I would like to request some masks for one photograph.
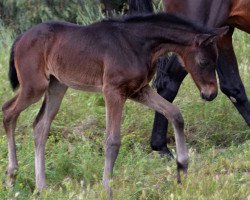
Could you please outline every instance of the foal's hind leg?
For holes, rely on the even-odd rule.
[[[188,163],[188,152],[187,147],[185,142],[184,127],[184,122],[181,114],[178,108],[169,102],[167,101],[158,94],[148,85],[132,96],[130,98],[145,105],[146,105],[151,108],[165,116],[173,125],[175,134],[176,146],[177,158],[178,180],[179,183],[181,181],[180,177],[180,173],[181,169],[185,173],[187,173]]]
[[[14,180],[15,176],[15,171],[18,167],[17,159],[16,154],[16,148],[14,135],[14,131],[15,129],[17,117],[16,117],[10,121],[8,119],[6,120],[5,114],[6,112],[16,100],[18,96],[16,96],[4,104],[2,108],[4,115],[4,119],[3,121],[5,129],[7,134],[8,146],[8,159],[9,161],[8,166],[6,172],[7,176],[9,177],[9,181],[7,183],[8,186],[11,186]]]
[[[36,182],[36,186],[38,190],[41,190],[46,187],[45,174],[45,146],[49,132],[51,123],[58,111],[61,104],[61,102],[67,89],[67,87],[59,83],[55,78],[51,78],[51,79],[48,90],[46,91],[44,100],[41,108],[39,112],[33,125],[34,130],[35,148],[35,166]]]
[[[18,165],[16,155],[16,151],[14,134],[16,125],[17,119],[20,113],[30,105],[38,101],[42,96],[45,90],[45,86],[36,90],[39,88],[34,88],[34,87],[30,85],[26,85],[25,87],[21,86],[20,85],[19,93],[12,99],[4,104],[2,108],[3,112],[3,122],[5,130],[7,135],[8,147],[8,157],[9,161],[6,173],[8,178],[7,183],[6,181],[7,186],[11,186],[14,182],[15,174],[15,170],[17,169]]]
[[[109,197],[109,199],[112,199],[112,192],[109,183],[111,176],[112,176],[114,164],[118,154],[121,143],[120,135],[120,131],[122,112],[123,107],[126,99],[121,96],[120,92],[113,88],[106,88],[108,89],[104,89],[104,93],[106,106],[106,137],[105,158],[105,162],[103,179],[103,183],[108,193]]]

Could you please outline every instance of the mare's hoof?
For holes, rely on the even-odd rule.
[[[166,157],[170,159],[174,159],[174,157],[171,151],[171,150],[168,149],[168,147],[163,147],[165,148],[162,148],[159,152],[162,157]]]

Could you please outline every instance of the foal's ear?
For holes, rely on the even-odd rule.
[[[205,45],[205,46],[215,42],[221,37],[222,37],[228,33],[229,29],[229,27],[227,26],[223,26],[225,27],[217,28],[213,29],[211,34],[200,34],[195,37],[195,44],[198,46]]]

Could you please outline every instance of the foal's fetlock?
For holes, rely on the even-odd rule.
[[[6,174],[8,177],[15,178],[18,172],[18,166],[10,167],[9,165],[6,170]]]
[[[103,179],[103,181],[102,181],[108,196],[108,199],[110,200],[114,199],[113,198],[112,190],[110,186],[110,181]]]
[[[33,196],[33,199],[42,199],[44,194],[46,194],[47,188],[47,187],[42,189],[34,188],[32,196]]]
[[[40,181],[42,180],[36,182],[36,190],[40,193],[41,193],[47,189],[48,187],[45,181]]]
[[[33,192],[33,195],[39,196],[46,192],[47,188],[48,188],[46,184],[44,187],[40,187],[38,188],[37,186]]]

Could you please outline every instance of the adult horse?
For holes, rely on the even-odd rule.
[[[216,69],[220,83],[220,89],[232,102],[249,126],[250,124],[250,105],[242,82],[239,74],[237,61],[235,55],[232,43],[232,37],[235,27],[250,34],[250,0],[167,0],[163,0],[164,9],[166,12],[176,14],[199,23],[204,26],[211,27],[219,27],[226,24],[230,26],[230,31],[217,42],[219,51],[218,66]],[[174,55],[169,58],[168,62],[164,61],[158,66],[157,77],[155,83],[158,93],[168,101],[172,102],[176,96],[180,86],[187,73],[175,55]],[[165,152],[171,154],[166,145],[167,141],[167,137],[166,134],[168,126],[167,120],[159,113],[155,113],[154,123],[152,132],[151,145],[152,149],[155,150]],[[129,7],[140,12],[141,12],[144,7],[146,12],[149,12],[148,3],[152,4],[152,0],[131,0]],[[213,100],[216,97],[211,95],[209,98],[202,98],[209,101]],[[205,66],[208,63],[204,63]]]
[[[141,1],[127,0],[100,0],[100,3],[103,4],[103,12],[104,12],[106,16],[113,16],[111,15],[115,12],[122,12],[122,11],[129,14],[133,14],[148,13],[152,13],[153,11],[153,9],[152,0],[143,0],[143,2],[140,0]],[[129,10],[123,7],[127,7],[124,5],[127,4],[129,5]]]
[[[165,51],[172,51],[178,53],[183,60],[186,68],[191,74],[200,91],[206,96],[217,93],[217,83],[215,73],[215,67],[217,56],[216,40],[227,32],[228,28],[208,30],[173,15],[165,14],[139,16],[117,20],[107,20],[87,26],[81,26],[64,22],[46,22],[33,27],[18,38],[14,43],[11,50],[9,76],[13,89],[19,87],[17,95],[3,105],[4,127],[7,133],[9,162],[7,169],[7,173],[10,183],[14,181],[14,172],[17,167],[16,151],[14,133],[17,119],[22,111],[45,95],[44,101],[33,125],[35,144],[35,164],[36,186],[40,191],[46,186],[45,175],[45,146],[52,121],[57,113],[65,93],[68,87],[85,91],[102,92],[105,98],[106,110],[106,136],[105,159],[103,182],[111,199],[112,194],[109,184],[110,177],[113,171],[114,164],[118,154],[121,142],[120,135],[121,116],[124,104],[128,98],[141,103],[161,113],[171,121],[175,130],[177,155],[178,182],[180,179],[180,170],[187,171],[188,159],[188,152],[185,142],[183,120],[178,108],[162,98],[148,85],[155,72],[154,60]],[[201,64],[205,61],[209,62],[205,69]]]

